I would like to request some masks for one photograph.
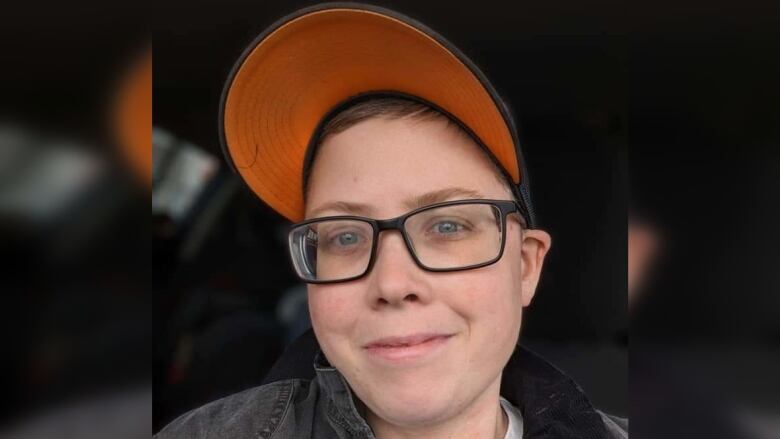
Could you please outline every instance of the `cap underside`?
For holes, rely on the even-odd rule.
[[[295,222],[303,219],[302,169],[308,145],[321,119],[335,106],[353,96],[373,91],[394,91],[419,97],[442,108],[468,127],[491,152],[516,184],[521,180],[512,132],[492,96],[474,72],[450,50],[431,36],[401,19],[373,11],[359,9],[337,8],[310,12],[287,21],[264,36],[239,62],[225,92],[223,106],[223,141],[235,167],[253,191],[280,214]]]

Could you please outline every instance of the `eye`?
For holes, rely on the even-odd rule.
[[[442,221],[434,224],[433,228],[434,232],[440,234],[444,235],[457,233],[463,229],[462,225],[452,221]]]
[[[328,237],[323,248],[335,252],[342,252],[354,249],[360,249],[367,241],[364,236],[360,232],[353,230],[343,230],[341,231],[337,231],[328,234]]]
[[[352,232],[344,232],[338,234],[335,238],[338,244],[342,246],[348,246],[353,245],[358,243],[360,239],[358,235]]]

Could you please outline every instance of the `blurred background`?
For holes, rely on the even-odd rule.
[[[780,76],[779,39],[776,8],[765,2],[715,2],[664,2],[640,5],[633,10],[629,91],[630,137],[629,271],[630,307],[630,405],[631,433],[634,438],[735,437],[780,438],[780,283],[778,250],[780,243],[780,89],[776,80]]]
[[[18,2],[4,6],[0,26],[0,250],[2,264],[0,280],[0,350],[3,361],[0,431],[1,437],[42,438],[55,437],[106,438],[138,437],[149,434],[151,395],[150,355],[152,350],[149,198],[151,193],[151,35],[136,5],[86,3],[48,4]]]
[[[154,362],[154,429],[160,428],[176,416],[203,403],[261,383],[265,374],[288,343],[309,326],[305,287],[293,274],[285,244],[288,223],[255,197],[227,167],[218,144],[217,116],[220,94],[231,67],[246,46],[272,22],[312,2],[258,2],[230,1],[186,7],[162,6],[161,29],[155,33],[153,214],[155,343]],[[627,95],[628,41],[620,21],[569,1],[564,6],[575,9],[561,21],[562,6],[541,5],[477,7],[470,3],[393,1],[377,3],[418,19],[451,40],[478,64],[512,106],[517,116],[540,224],[552,234],[554,243],[534,303],[525,316],[523,334],[524,342],[574,377],[600,408],[625,417],[628,413],[626,253],[627,179]]]

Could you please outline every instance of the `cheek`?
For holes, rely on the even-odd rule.
[[[493,325],[495,333],[499,335],[514,335],[519,329],[522,310],[522,297],[520,285],[515,280],[514,271],[507,267],[496,266],[499,272],[494,278],[496,282],[490,286],[493,293],[494,299],[485,304],[486,312],[486,316]]]
[[[330,345],[349,335],[354,327],[359,316],[358,305],[360,298],[360,292],[344,285],[308,285],[308,301],[312,325],[318,339],[322,345]]]
[[[451,285],[456,288],[451,296],[450,308],[456,311],[466,323],[464,358],[460,360],[469,365],[464,380],[486,386],[502,370],[515,348],[520,331],[522,309],[519,290],[513,281],[513,273],[509,266],[499,262],[493,265],[476,270],[467,276],[463,276]]]
[[[516,273],[508,262],[510,262],[510,258],[502,259],[501,264],[496,264],[496,272],[492,278],[495,282],[489,286],[494,293],[494,299],[484,304],[483,327],[484,332],[482,336],[486,338],[484,356],[492,359],[493,364],[500,369],[506,364],[518,341],[522,319],[522,297],[520,285],[517,281]]]
[[[508,228],[507,235],[507,241],[505,247],[504,254],[500,263],[505,266],[508,276],[507,282],[511,285],[511,289],[516,294],[515,298],[519,301],[521,309],[523,305],[524,295],[529,292],[523,290],[523,276],[525,268],[523,262],[523,257],[522,236],[519,227],[516,223],[512,222]]]
[[[472,272],[466,272],[452,283],[453,288],[449,300],[451,307],[469,323],[472,335],[476,337],[500,337],[511,336],[518,331],[522,309],[519,279],[514,269],[502,258],[498,263]]]

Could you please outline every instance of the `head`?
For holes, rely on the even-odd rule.
[[[341,283],[308,285],[308,296],[313,328],[325,356],[342,374],[373,417],[398,425],[423,427],[465,413],[478,401],[497,396],[502,370],[515,347],[520,332],[523,308],[531,304],[551,237],[542,230],[524,229],[524,221],[516,212],[507,218],[504,255],[494,264],[470,270],[432,273],[417,266],[398,231],[380,232],[375,262],[370,272],[356,280]],[[438,111],[419,103],[390,98],[360,103],[336,116],[323,128],[306,186],[305,218],[339,215],[358,215],[378,219],[394,218],[418,207],[444,201],[474,198],[512,200],[513,193],[505,177],[490,158],[466,132]],[[421,334],[440,334],[411,358],[389,359],[367,348],[375,340]]]

